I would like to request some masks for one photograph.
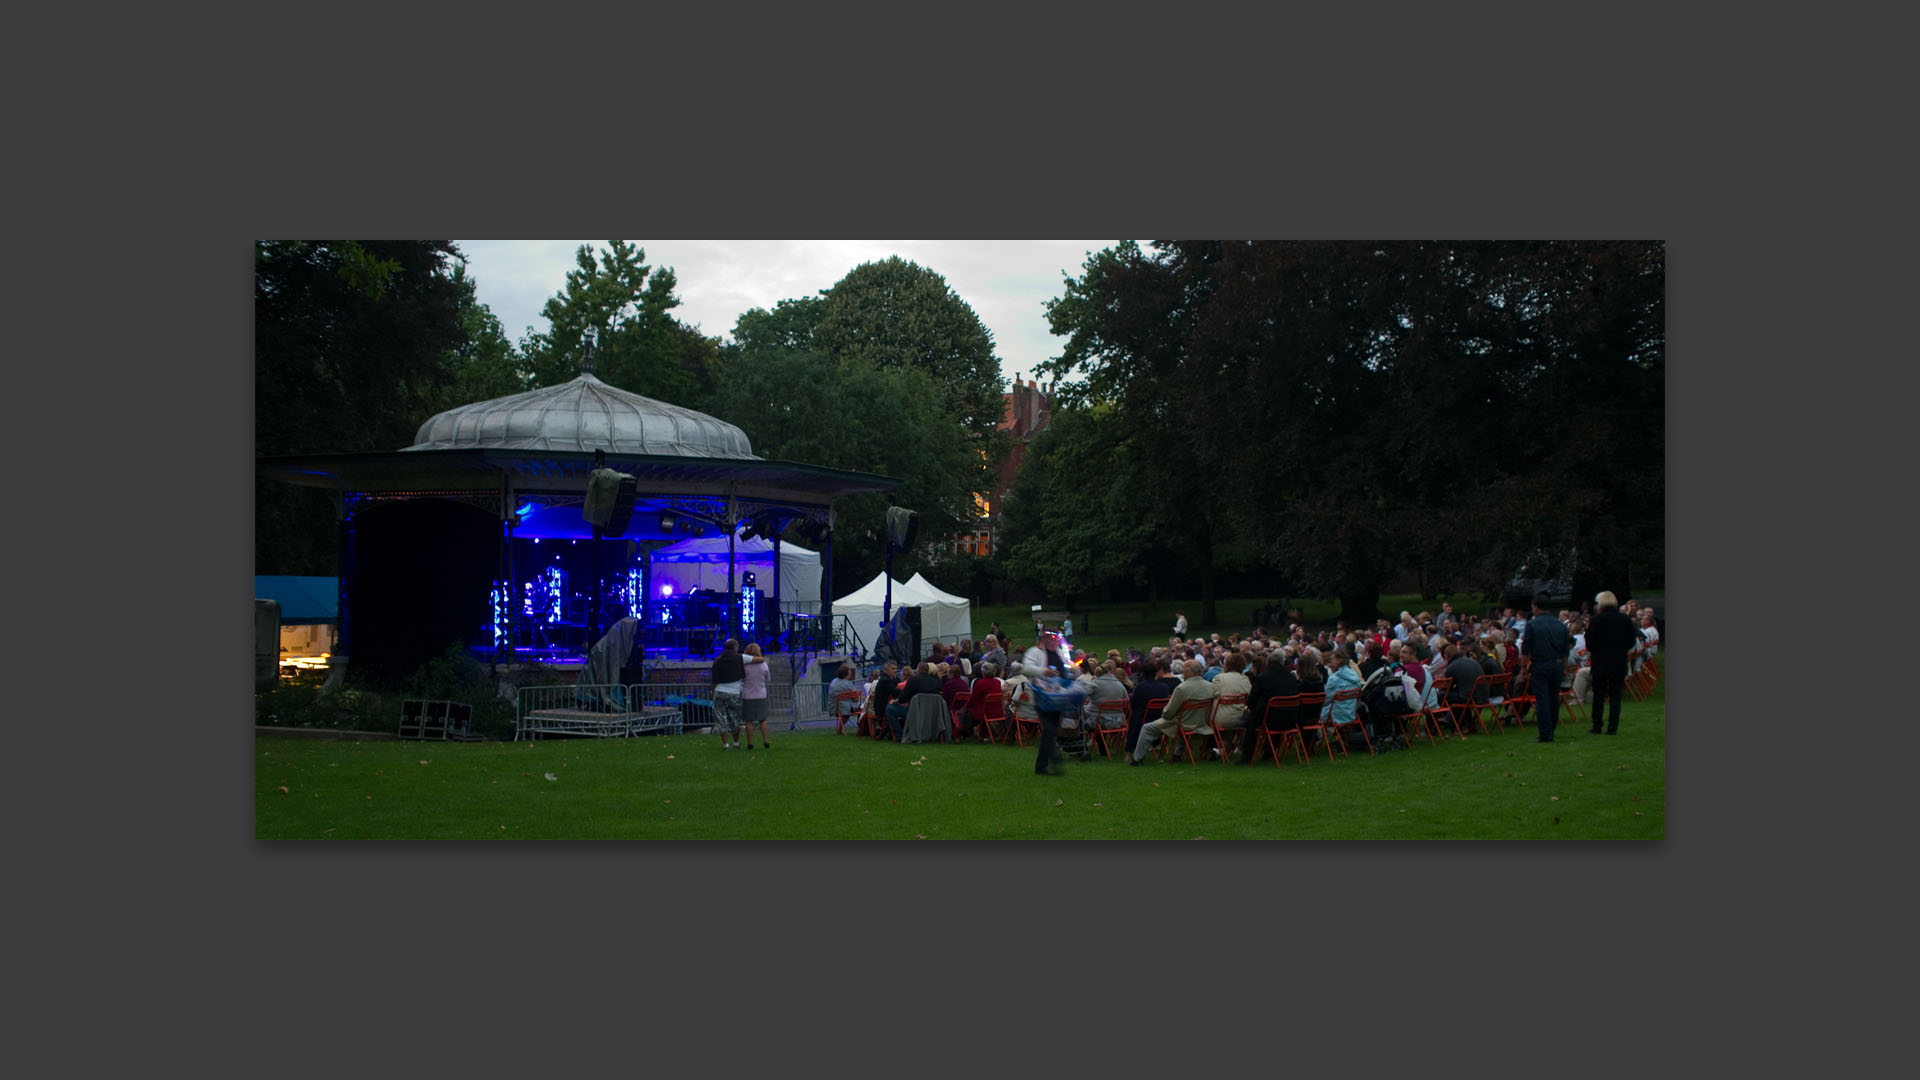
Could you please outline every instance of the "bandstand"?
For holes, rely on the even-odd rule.
[[[841,496],[891,490],[900,482],[890,477],[758,458],[742,430],[714,417],[621,390],[596,378],[589,358],[581,375],[563,384],[461,406],[428,418],[410,446],[391,452],[258,459],[260,475],[333,491],[338,518],[341,574],[335,654],[370,674],[402,676],[461,642],[490,663],[580,666],[604,629],[629,614],[643,621],[634,660],[656,678],[678,668],[706,670],[720,641],[730,636],[759,642],[768,655],[784,654],[796,675],[860,649],[833,618],[831,573],[833,504]],[[583,513],[592,475],[599,466],[634,477],[631,517],[617,533],[590,523]],[[655,552],[707,537],[713,575],[691,590],[662,581]],[[798,596],[782,579],[797,565],[781,536],[788,526],[818,552],[818,595]]]

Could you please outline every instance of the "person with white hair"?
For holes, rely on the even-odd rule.
[[[1188,703],[1209,701],[1216,696],[1213,685],[1201,677],[1203,669],[1199,660],[1188,659],[1182,667],[1182,680],[1169,696],[1168,702],[1159,718],[1143,726],[1129,763],[1139,766],[1161,740],[1173,737],[1182,725],[1181,711]],[[1195,720],[1190,718],[1184,721],[1188,730],[1197,733],[1211,733],[1206,718]]]
[[[1620,611],[1615,593],[1603,590],[1594,597],[1596,610],[1588,624],[1585,637],[1593,695],[1589,733],[1603,733],[1603,711],[1606,715],[1605,734],[1617,734],[1624,680],[1628,672],[1628,657],[1641,637],[1631,619]]]

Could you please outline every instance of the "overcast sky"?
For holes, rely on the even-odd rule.
[[[677,319],[707,335],[729,340],[738,316],[755,307],[771,309],[779,300],[818,295],[859,265],[897,255],[941,275],[960,298],[969,304],[991,334],[1004,377],[1031,378],[1036,364],[1058,356],[1064,341],[1050,334],[1042,303],[1061,294],[1066,276],[1078,277],[1089,254],[1113,246],[1117,241],[1047,240],[988,241],[732,240],[634,240],[649,267],[671,267],[676,274]],[[562,288],[582,243],[603,252],[607,241],[534,241],[456,240],[465,256],[481,302],[489,307],[515,344],[531,329],[543,332],[549,328],[539,309]]]

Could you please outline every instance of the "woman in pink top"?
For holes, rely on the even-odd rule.
[[[743,705],[743,726],[745,730],[747,747],[751,749],[754,726],[758,725],[763,748],[770,748],[767,729],[768,703],[767,699],[769,666],[765,660],[760,646],[756,643],[748,643],[743,650],[744,673],[742,693]]]

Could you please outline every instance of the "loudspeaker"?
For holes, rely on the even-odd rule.
[[[893,643],[890,649],[892,657],[904,665],[916,664],[920,658],[921,626],[921,613],[918,607],[899,607],[894,613],[890,627]],[[886,636],[882,637],[882,645],[886,643]]]
[[[889,543],[897,550],[905,551],[911,549],[917,534],[917,518],[913,511],[896,506],[887,508],[886,517],[886,524]]]
[[[607,537],[623,536],[631,521],[637,483],[635,476],[600,467],[590,474],[588,489],[582,512],[585,520],[600,527],[603,535]]]
[[[633,512],[637,485],[636,478],[628,474],[620,474],[614,507],[607,524],[602,531],[604,537],[618,537],[624,535],[630,524]]]

